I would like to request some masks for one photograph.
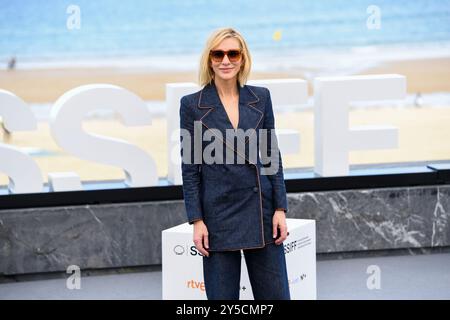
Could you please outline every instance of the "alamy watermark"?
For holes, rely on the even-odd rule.
[[[67,267],[66,273],[71,274],[67,279],[66,282],[66,288],[70,290],[72,290],[77,289],[77,290],[81,289],[81,271],[79,266],[77,265],[71,265]]]
[[[369,14],[369,15],[366,21],[366,25],[369,30],[372,30],[377,29],[375,30],[381,29],[381,10],[379,6],[373,5],[367,6],[366,13]]]
[[[202,125],[201,121],[194,121],[193,137],[190,131],[184,128],[180,129],[182,162],[185,164],[235,164],[234,149],[238,153],[237,164],[245,164],[247,161],[251,163],[256,163],[259,151],[262,165],[261,172],[262,175],[272,175],[277,173],[279,169],[281,156],[278,146],[277,138],[274,129],[249,129],[245,131],[241,128],[235,129],[226,129],[225,138],[220,130],[216,129],[206,129],[202,136]],[[210,142],[204,149],[203,146],[204,141]],[[222,148],[226,147],[225,156],[223,160],[224,153]],[[227,146],[224,146],[224,141]]]
[[[381,289],[381,270],[379,266],[377,265],[369,265],[366,270],[366,273],[371,275],[367,278],[366,284],[367,288],[370,290],[378,289],[377,290]]]
[[[80,29],[81,27],[81,10],[79,6],[77,5],[72,4],[67,7],[66,12],[66,13],[70,15],[68,16],[66,22],[66,26],[68,30]]]

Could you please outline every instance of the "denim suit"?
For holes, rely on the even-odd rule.
[[[218,94],[214,80],[199,91],[182,97],[180,109],[180,128],[185,129],[194,137],[194,121],[198,121],[201,132],[195,132],[203,135],[210,128],[218,131],[211,130],[213,139],[201,142],[202,152],[214,139],[223,144],[223,164],[206,164],[202,158],[200,163],[182,163],[183,192],[186,212],[189,223],[203,219],[208,229],[210,251],[230,251],[242,249],[261,248],[274,241],[272,233],[272,219],[275,209],[282,208],[287,211],[287,203],[281,155],[277,147],[279,168],[276,173],[269,175],[261,174],[262,164],[258,151],[256,162],[250,157],[247,148],[239,150],[232,140],[226,139],[226,129],[234,129]],[[238,84],[239,96],[239,120],[238,127],[245,131],[249,129],[275,129],[274,116],[269,89],[263,87],[246,85],[241,88]],[[192,138],[188,150],[181,150],[181,156],[186,152],[191,153],[191,161],[194,161],[194,138]],[[225,163],[225,151],[230,153],[236,158],[232,165]],[[244,163],[236,163],[238,156]],[[269,151],[273,142],[269,139]],[[259,138],[256,132],[258,147],[259,151]],[[248,144],[247,137],[244,144]]]

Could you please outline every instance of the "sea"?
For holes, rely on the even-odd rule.
[[[252,71],[303,71],[307,80],[311,80],[314,76],[353,74],[386,61],[436,57],[450,57],[450,0],[240,0],[130,0],[126,1],[112,0],[14,0],[0,0],[0,69],[5,69],[10,58],[15,56],[17,69],[100,67],[134,68],[143,72],[156,71],[197,71],[200,55],[211,32],[220,27],[234,27],[245,37],[253,59]],[[444,92],[422,97],[426,102],[450,105],[450,95]],[[164,114],[164,103],[155,101],[150,108],[159,114]],[[48,115],[43,106],[35,105],[35,109],[42,113],[40,119],[46,119]]]
[[[450,0],[233,0],[130,0],[126,1],[112,0],[0,0],[0,64],[5,67],[8,60],[14,56],[20,68],[103,66],[145,67],[156,70],[193,70],[197,67],[199,58],[208,37],[214,29],[228,26],[236,28],[245,38],[255,61],[254,70],[282,70],[299,67],[322,68],[338,71],[355,68],[355,57],[365,57],[358,63],[367,68],[366,60],[401,59],[450,55]]]

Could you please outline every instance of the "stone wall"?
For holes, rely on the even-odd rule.
[[[0,210],[0,274],[9,275],[63,271],[73,263],[83,269],[94,269],[144,266],[161,264],[161,230],[186,222],[183,200],[140,202],[131,203],[21,209]],[[437,248],[450,246],[450,185],[427,186],[316,192],[288,193],[289,211],[286,217],[316,219],[317,253],[337,253],[414,248]]]

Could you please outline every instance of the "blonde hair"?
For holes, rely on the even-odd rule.
[[[242,87],[246,84],[251,68],[251,57],[245,40],[239,32],[232,28],[221,28],[214,31],[210,36],[207,41],[203,52],[200,61],[198,80],[200,86],[204,86],[210,83],[214,78],[214,72],[210,64],[210,50],[211,50],[218,45],[225,39],[230,38],[234,38],[238,40],[240,48],[242,52],[242,62],[240,70],[237,76],[239,85]]]

